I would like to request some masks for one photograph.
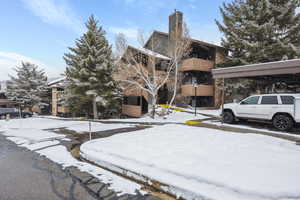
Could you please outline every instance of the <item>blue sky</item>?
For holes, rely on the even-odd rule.
[[[65,64],[62,58],[63,54],[68,52],[67,47],[74,45],[74,41],[85,31],[84,23],[91,14],[94,14],[107,33],[108,39],[113,45],[116,33],[123,32],[127,37],[129,43],[136,44],[136,38],[137,30],[142,30],[146,33],[151,33],[153,29],[167,32],[168,28],[168,17],[176,8],[184,13],[184,18],[190,30],[192,37],[212,43],[219,44],[221,35],[218,30],[213,19],[220,19],[219,7],[224,1],[227,2],[231,0],[212,0],[208,1],[200,0],[12,0],[2,1],[0,7],[0,80],[4,80],[8,79],[8,74],[14,75],[12,68],[20,64],[21,60],[33,62],[37,64],[46,71],[49,77],[57,77],[65,70]]]

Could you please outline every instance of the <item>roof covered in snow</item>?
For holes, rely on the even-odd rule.
[[[55,79],[49,82],[48,81],[48,86],[51,86],[60,82],[66,81],[64,80],[67,78],[63,77],[61,77],[56,79]]]
[[[171,59],[168,57],[153,51],[142,47],[138,47],[130,46],[129,44],[128,48],[136,49],[137,50],[147,55],[162,59],[169,60]]]

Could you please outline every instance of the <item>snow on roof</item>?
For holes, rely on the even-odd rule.
[[[170,60],[170,58],[166,56],[160,54],[151,50],[141,47],[137,47],[131,46],[129,45],[128,47],[135,49],[150,56],[154,56],[154,57],[163,59],[168,60]]]
[[[62,78],[58,78],[49,82],[48,81],[48,86],[50,86],[54,84],[58,83],[65,80],[67,78],[64,77],[60,77]]]

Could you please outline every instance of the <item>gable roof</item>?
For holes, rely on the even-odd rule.
[[[216,48],[220,48],[225,50],[225,48],[221,46],[210,43],[209,43],[195,39],[191,38],[191,41],[205,46]],[[168,33],[167,33],[155,30],[154,30],[148,39],[144,46],[144,47],[147,46],[147,45],[152,37],[156,34],[158,34],[164,37],[167,37],[168,39],[169,35]]]

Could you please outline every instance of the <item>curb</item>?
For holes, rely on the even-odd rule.
[[[151,178],[145,175],[132,171],[111,163],[105,161],[99,160],[96,161],[98,162],[91,161],[88,157],[90,156],[85,155],[81,150],[80,152],[80,159],[84,161],[92,164],[106,170],[133,181],[151,188],[157,191],[168,195],[176,199],[184,200],[185,199],[206,199],[206,197],[194,193],[185,189],[170,185]]]

